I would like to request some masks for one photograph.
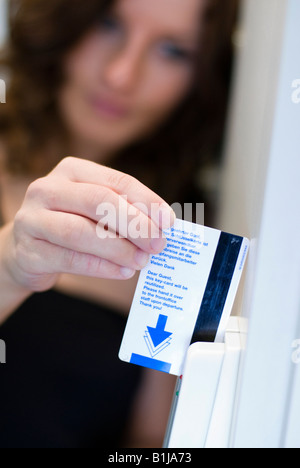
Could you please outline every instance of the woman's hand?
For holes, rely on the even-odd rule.
[[[88,161],[70,157],[65,159],[46,177],[33,182],[29,187],[22,206],[16,217],[7,239],[7,245],[2,249],[5,265],[11,277],[18,285],[31,291],[44,291],[54,286],[60,273],[65,273],[110,279],[128,279],[148,263],[149,255],[161,252],[166,243],[161,230],[171,226],[175,220],[175,214],[161,198],[131,176]],[[98,213],[103,214],[102,223]],[[107,217],[109,206],[111,211]],[[137,209],[135,204],[141,204]]]

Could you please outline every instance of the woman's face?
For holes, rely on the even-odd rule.
[[[170,114],[184,98],[189,90],[193,81],[199,34],[199,20],[201,13],[202,0],[118,0],[112,9],[80,42],[66,57],[64,69],[66,80],[59,94],[59,107],[68,129],[73,137],[96,146],[107,152],[114,152],[154,131]]]

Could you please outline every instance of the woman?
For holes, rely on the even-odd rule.
[[[195,175],[205,155],[215,151],[219,144],[225,112],[230,37],[236,2],[221,0],[130,0],[106,1],[54,0],[46,4],[41,0],[12,0],[11,5],[11,37],[4,61],[10,69],[11,76],[6,105],[1,109],[0,130],[2,145],[2,206],[4,225],[0,233],[1,321],[9,318],[1,328],[1,335],[12,355],[11,364],[4,367],[3,376],[0,440],[3,446],[61,446],[75,447],[119,444],[131,410],[130,443],[156,446],[160,444],[168,413],[173,382],[166,376],[149,373],[119,363],[115,357],[124,325],[121,314],[128,312],[136,280],[133,274],[147,264],[149,254],[159,252],[166,246],[161,230],[172,224],[175,218],[166,202],[193,201]],[[163,226],[161,216],[138,212],[140,223],[155,235],[146,239],[120,238],[99,240],[96,235],[97,206],[107,200],[116,206],[119,195],[127,195],[126,212],[134,202],[143,202],[148,208],[155,203],[170,220]],[[77,156],[60,161],[65,154]],[[102,232],[113,227],[100,225]]]

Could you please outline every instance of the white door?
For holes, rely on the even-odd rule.
[[[242,33],[239,38],[241,48],[238,61],[230,124],[228,134],[222,203],[218,228],[249,236],[252,241],[244,298],[237,311],[249,318],[249,335],[241,373],[231,445],[235,447],[300,447],[300,210],[300,0],[245,0],[243,10]]]

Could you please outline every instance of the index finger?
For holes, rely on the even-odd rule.
[[[150,218],[162,229],[166,229],[172,226],[175,222],[176,216],[171,207],[158,195],[150,189],[133,177],[129,175],[102,165],[93,162],[72,157],[67,157],[59,164],[55,170],[57,174],[62,174],[73,182],[101,185],[109,188],[121,196],[125,196],[129,204],[139,204],[139,209],[145,213]]]

